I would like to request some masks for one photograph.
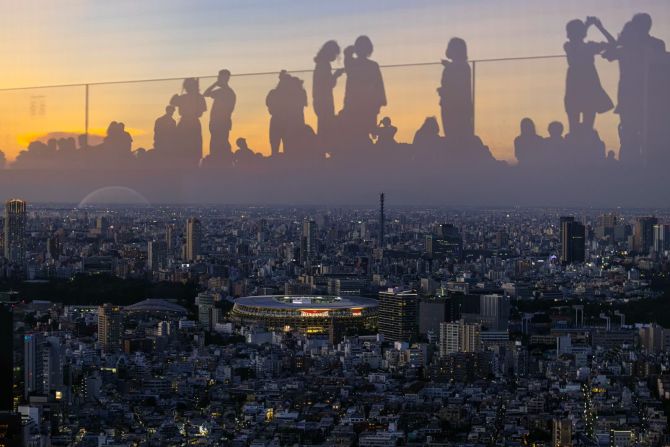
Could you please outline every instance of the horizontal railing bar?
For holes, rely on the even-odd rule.
[[[86,83],[60,84],[19,87],[14,87],[0,88],[0,91],[16,91],[36,89],[61,88],[107,85],[141,83],[168,81],[179,81],[192,76],[179,77],[146,79],[111,81],[102,81]],[[531,56],[482,59],[475,59],[468,61],[472,63],[497,62],[531,60],[548,59],[565,58],[565,55],[545,55],[543,56]],[[397,68],[441,65],[441,62],[417,62],[413,63],[394,64],[380,65],[380,68]],[[268,72],[249,72],[245,73],[231,74],[232,77],[265,76],[270,75],[276,75],[280,71],[270,71]],[[290,73],[311,73],[314,69],[298,69],[296,70],[285,70]],[[216,78],[215,75],[199,76],[198,79]]]

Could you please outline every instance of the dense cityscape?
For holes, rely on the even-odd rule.
[[[0,445],[125,446],[200,445],[263,446],[422,446],[666,446],[670,408],[670,314],[670,214],[664,210],[584,209],[437,209],[394,206],[392,196],[379,195],[366,207],[229,207],[41,205],[14,199],[5,203],[2,238],[3,260],[0,275],[0,369]]]

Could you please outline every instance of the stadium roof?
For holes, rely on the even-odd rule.
[[[188,313],[187,309],[179,305],[163,299],[147,299],[124,307],[124,311],[137,312],[169,312],[182,314],[186,314]]]
[[[236,299],[235,304],[246,306],[252,306],[283,309],[331,309],[365,307],[377,307],[379,302],[375,299],[356,296],[345,296],[341,297],[337,296],[319,295],[266,295],[264,296],[253,296]]]

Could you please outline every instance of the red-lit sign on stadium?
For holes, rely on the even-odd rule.
[[[327,317],[329,316],[329,312],[328,310],[316,309],[303,309],[299,312],[301,312],[301,316],[306,317]]]

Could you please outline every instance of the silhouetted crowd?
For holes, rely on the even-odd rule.
[[[381,163],[434,162],[502,165],[475,134],[471,68],[464,39],[453,38],[448,42],[440,85],[437,89],[441,117],[428,116],[416,132],[411,143],[398,143],[395,138],[397,130],[389,117],[378,117],[388,101],[379,64],[371,59],[374,48],[368,36],[360,36],[342,51],[336,41],[325,42],[314,59],[311,103],[317,118],[316,130],[305,123],[305,110],[309,102],[303,80],[283,70],[279,74],[276,86],[267,94],[266,105],[270,116],[269,133],[270,157],[264,157],[249,148],[244,138],[237,138],[234,152],[230,140],[237,95],[229,85],[231,72],[221,69],[215,82],[201,93],[198,78],[184,79],[182,91],[170,99],[163,115],[155,120],[153,149],[132,151],[132,138],[123,123],[111,122],[103,141],[91,146],[84,135],[76,144],[74,138],[33,142],[14,161],[14,168],[89,167],[95,165],[109,167],[176,168],[253,166],[275,160],[300,160],[311,163],[376,159]],[[539,135],[531,118],[524,118],[520,124],[520,133],[513,143],[519,169],[569,169],[582,166],[614,165],[641,166],[668,160],[668,129],[670,61],[664,42],[650,35],[652,17],[642,13],[634,16],[614,38],[596,17],[571,20],[566,27],[567,41],[563,44],[568,63],[564,102],[567,119],[567,135],[562,123],[556,120],[548,125],[547,138]],[[594,127],[596,116],[612,110],[619,115],[620,152],[618,161],[613,151],[608,152]],[[595,62],[596,56],[618,62],[620,74],[616,104],[601,85]],[[209,155],[203,159],[202,115],[208,110],[207,98],[211,100],[208,129],[210,133]],[[335,103],[333,91],[343,74],[346,78],[343,103],[339,109]],[[589,27],[596,27],[604,37],[604,42],[585,41]],[[332,66],[342,52],[343,67],[334,70]]]

